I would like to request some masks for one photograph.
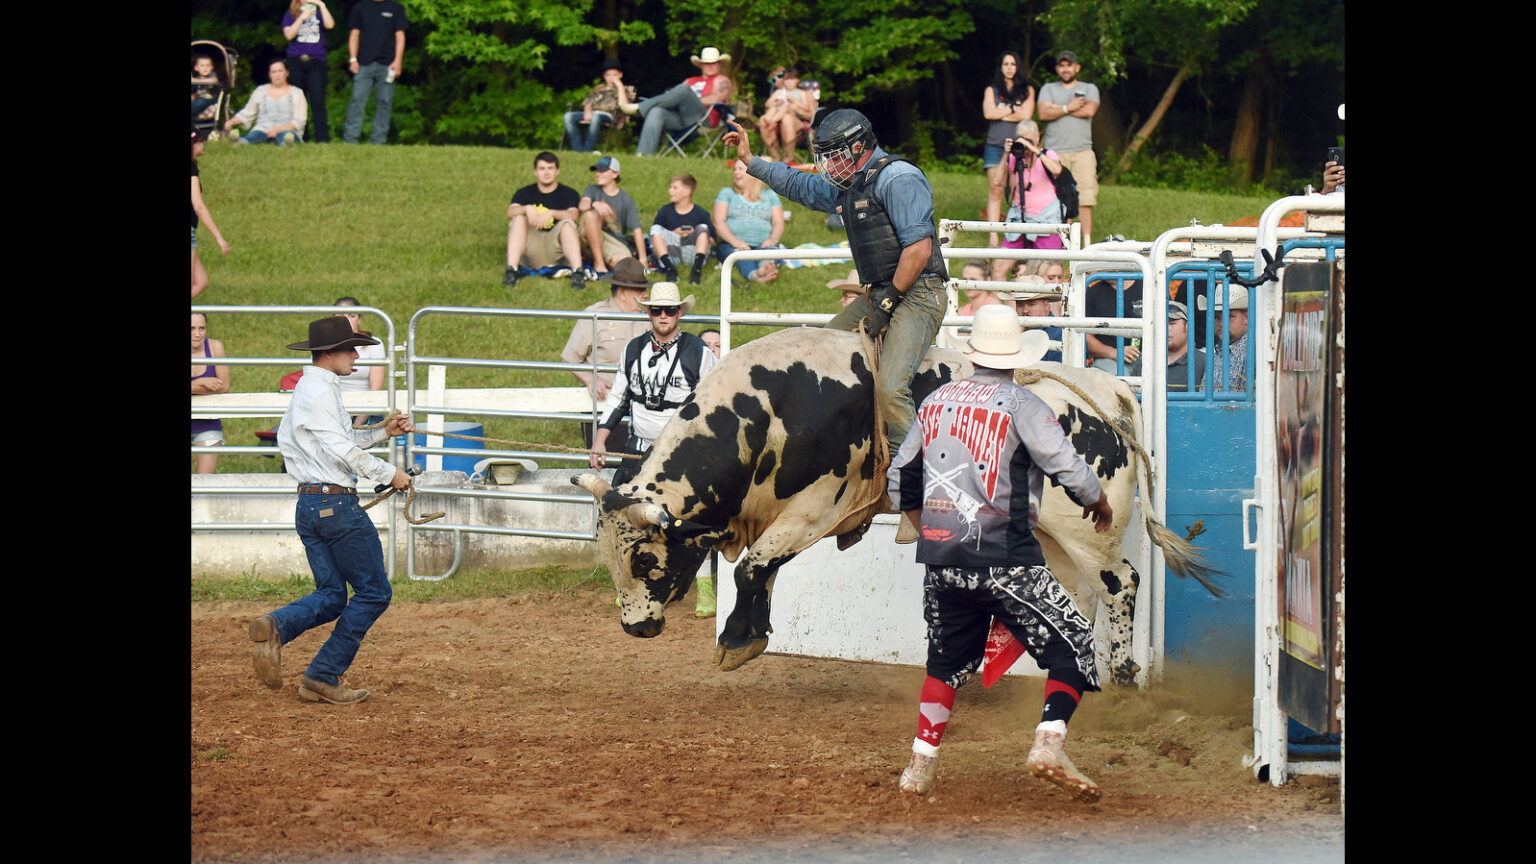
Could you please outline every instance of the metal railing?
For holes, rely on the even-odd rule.
[[[404,357],[408,414],[428,416],[425,428],[418,428],[417,434],[424,436],[424,444],[417,445],[412,435],[406,445],[406,462],[412,462],[416,455],[464,456],[465,450],[435,445],[433,431],[442,432],[445,416],[489,417],[591,423],[595,427],[601,417],[601,404],[593,397],[587,412],[459,407],[422,400],[417,374],[420,367],[558,371],[586,371],[594,376],[618,372],[618,365],[597,364],[595,350],[589,363],[510,360],[418,354],[421,323],[435,317],[526,318],[586,321],[592,326],[595,346],[598,321],[649,321],[648,315],[636,313],[438,306],[429,306],[416,311],[409,322]],[[407,527],[406,554],[408,578],[421,581],[440,581],[454,575],[463,560],[464,534],[473,533],[561,540],[593,541],[596,537],[597,508],[591,495],[584,493],[535,493],[418,485],[418,493],[430,493],[449,498],[503,500],[580,505],[590,509],[590,529],[584,532],[502,527],[437,521]],[[453,560],[448,570],[435,576],[416,573],[415,541],[419,530],[452,534]],[[538,459],[546,461],[588,463],[588,454],[540,450],[488,448],[474,451],[479,458]],[[719,316],[689,315],[680,319],[681,323],[719,323]]]
[[[386,366],[386,410],[393,410],[395,405],[395,327],[391,318],[379,308],[368,306],[218,306],[193,304],[190,312],[207,315],[305,315],[313,317],[340,314],[377,315],[384,323],[385,360],[359,360],[357,366]],[[242,400],[238,397],[269,396],[267,393],[240,392],[213,396],[191,396],[191,419],[214,419],[283,416],[287,400],[254,399]],[[310,362],[309,355],[296,353],[285,357],[255,357],[191,358],[191,365],[263,366],[300,367]],[[191,532],[287,532],[296,530],[292,520],[285,522],[259,523],[190,523]],[[295,495],[295,488],[242,488],[223,486],[192,486],[191,496],[240,495]],[[192,454],[275,456],[274,447],[261,445],[245,446],[226,444],[190,447]],[[386,444],[370,448],[367,452],[398,465],[398,449],[396,440],[389,439]],[[401,498],[391,507],[382,529],[392,550]],[[392,578],[394,571],[394,557],[386,556],[387,573]]]

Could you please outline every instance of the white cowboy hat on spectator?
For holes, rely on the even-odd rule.
[[[1049,338],[1044,330],[1034,329],[1027,331],[1022,330],[1017,313],[1010,307],[1000,304],[990,304],[976,311],[972,332],[961,348],[961,354],[975,366],[997,369],[1017,369],[1026,367],[1041,360],[1049,349]]]
[[[1052,283],[1047,283],[1042,275],[1026,275],[1014,280],[1020,287],[1013,294],[1013,299],[1020,301],[1029,301],[1037,299],[1044,299],[1053,300],[1060,299],[1058,293],[1052,289]]]
[[[1250,307],[1247,289],[1239,285],[1230,285],[1231,307],[1235,310],[1246,310]],[[1196,298],[1197,310],[1203,312],[1207,307],[1207,302],[1204,294],[1199,294]],[[1220,293],[1218,289],[1215,299],[1215,308],[1218,312],[1223,309]]]
[[[732,55],[720,53],[716,47],[712,46],[708,46],[703,49],[701,54],[691,56],[691,62],[695,65],[701,67],[706,64],[715,63],[722,63],[730,60]]]
[[[858,291],[862,290],[863,286],[856,268],[850,270],[846,279],[835,279],[828,282],[827,286],[832,289]]]
[[[691,293],[685,298],[679,299],[680,290],[677,284],[672,282],[660,282],[652,284],[647,298],[635,302],[648,307],[654,306],[665,307],[676,306],[681,307],[680,316],[686,316],[694,305],[696,297]]]

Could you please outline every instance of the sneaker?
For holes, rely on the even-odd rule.
[[[584,290],[586,286],[586,277],[584,271],[580,269],[569,272],[571,281],[570,286],[572,290],[579,291]]]
[[[555,279],[563,278],[572,274],[572,269],[561,267],[552,274],[550,278]]]
[[[1036,777],[1060,787],[1076,800],[1083,803],[1094,803],[1100,800],[1101,792],[1097,784],[1077,770],[1064,751],[1064,735],[1037,728],[1034,743],[1028,755],[1027,763],[1030,773]]]
[[[936,775],[937,765],[937,753],[932,756],[927,756],[914,752],[906,769],[902,772],[899,783],[900,790],[921,795],[927,793],[932,787]]]
[[[660,272],[664,274],[667,281],[676,283],[678,279],[679,274],[675,264],[669,256],[663,256],[659,261]]]
[[[692,269],[689,281],[691,285],[700,285],[703,271],[703,264],[698,262]]]
[[[253,644],[253,661],[256,675],[261,682],[273,689],[280,689],[282,685],[281,667],[281,639],[274,619],[269,615],[265,615],[251,621],[248,628],[249,636]]]
[[[364,701],[370,692],[365,689],[355,689],[346,687],[339,682],[334,686],[313,680],[306,675],[301,677],[298,688],[298,694],[302,700],[313,702],[327,702],[333,704],[350,704]]]
[[[899,517],[898,531],[894,543],[903,545],[915,543],[919,537],[917,529],[904,514]]]
[[[697,581],[696,605],[694,617],[702,619],[715,617],[717,609],[717,603],[714,582],[712,578],[702,578]]]
[[[509,266],[506,269],[503,280],[503,286],[508,287],[514,287],[522,277],[518,268]]]

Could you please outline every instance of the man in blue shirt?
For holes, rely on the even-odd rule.
[[[749,175],[765,181],[776,193],[817,211],[841,214],[849,239],[855,267],[868,286],[865,294],[845,307],[827,326],[836,329],[856,331],[862,319],[869,319],[868,333],[884,337],[875,384],[891,453],[896,452],[916,417],[909,384],[938,330],[947,304],[944,287],[948,277],[936,234],[932,190],[923,172],[910,162],[888,154],[878,146],[870,121],[857,110],[841,109],[830,112],[816,128],[813,149],[819,173],[810,175],[784,164],[753,158],[745,131],[734,121],[723,139],[727,147],[734,146]]]

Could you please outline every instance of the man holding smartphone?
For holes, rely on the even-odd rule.
[[[1091,120],[1099,108],[1100,98],[1097,86],[1077,79],[1081,66],[1074,52],[1065,50],[1058,53],[1055,69],[1060,80],[1047,83],[1041,87],[1037,98],[1038,116],[1045,129],[1041,148],[1054,150],[1075,179],[1079,195],[1079,218],[1082,229],[1082,241],[1085,246],[1090,243],[1092,222],[1091,214],[1097,198],[1096,159],[1092,149]]]

